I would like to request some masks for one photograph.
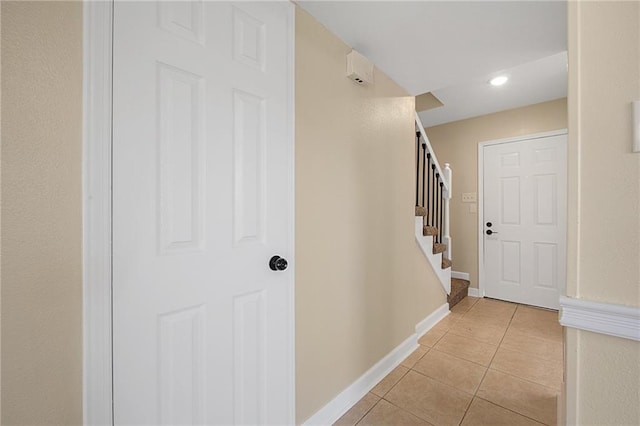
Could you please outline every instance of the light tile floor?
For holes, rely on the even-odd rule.
[[[560,390],[563,374],[563,340],[557,312],[490,299],[483,299],[467,297],[452,309],[451,313],[419,340],[420,347],[406,359],[334,424],[339,426],[368,425],[431,425],[438,426],[461,425],[556,425],[556,397]]]

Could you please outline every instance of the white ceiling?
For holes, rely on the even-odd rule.
[[[538,103],[554,99],[565,97],[567,92],[567,58],[566,51],[506,70],[472,78],[465,83],[434,91],[433,93],[445,106],[418,113],[425,127],[477,116]],[[509,76],[509,80],[505,85],[498,87],[491,86],[488,81],[497,74]]]
[[[421,113],[421,117],[429,126],[558,98],[566,95],[566,1],[474,1],[470,2],[448,1],[312,1],[301,0],[298,4],[344,41],[367,57],[378,67],[413,95],[432,91],[446,106]],[[485,84],[487,80],[498,73],[507,71],[512,77],[508,84],[496,89]]]

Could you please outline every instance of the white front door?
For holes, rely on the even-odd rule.
[[[485,295],[489,297],[554,309],[558,309],[560,292],[564,289],[566,277],[566,133],[556,135],[483,146],[483,203],[484,207],[482,228],[484,244],[484,281]]]
[[[271,271],[269,261],[274,254],[293,260],[293,140],[292,125],[293,49],[293,5],[288,2],[227,3],[194,1],[116,2],[114,7],[113,74],[113,360],[114,420],[116,424],[178,425],[205,424],[293,424],[293,273],[291,269]]]

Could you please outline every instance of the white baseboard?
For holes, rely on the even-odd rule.
[[[415,332],[378,362],[359,378],[303,423],[303,425],[330,425],[334,423],[364,396],[381,380],[395,368],[418,347],[418,339],[449,314],[448,304],[443,304],[427,317],[418,323],[415,328]]]
[[[444,318],[450,314],[449,306],[446,302],[438,308],[428,316],[417,324],[415,328],[415,334],[416,342],[433,327],[440,321]]]
[[[481,296],[478,288],[474,288],[470,287],[468,289],[468,296],[475,297],[483,297]]]
[[[413,334],[394,349],[354,382],[339,394],[331,401],[303,423],[303,425],[320,425],[324,426],[333,424],[356,403],[362,398],[381,380],[387,375],[418,347],[417,340]]]
[[[451,272],[451,276],[452,278],[461,279],[469,281],[470,279],[469,273],[464,272],[452,271]]]
[[[562,296],[560,299],[561,312],[560,317],[560,324],[564,326],[633,340],[640,341],[640,307],[619,305],[615,304],[591,301],[583,299],[566,297]]]

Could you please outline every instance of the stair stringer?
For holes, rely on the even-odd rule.
[[[447,295],[451,294],[451,268],[442,269],[441,265],[442,261],[443,253],[433,254],[434,236],[423,236],[423,217],[415,217],[415,238],[421,250],[428,260],[432,268],[438,277]]]

